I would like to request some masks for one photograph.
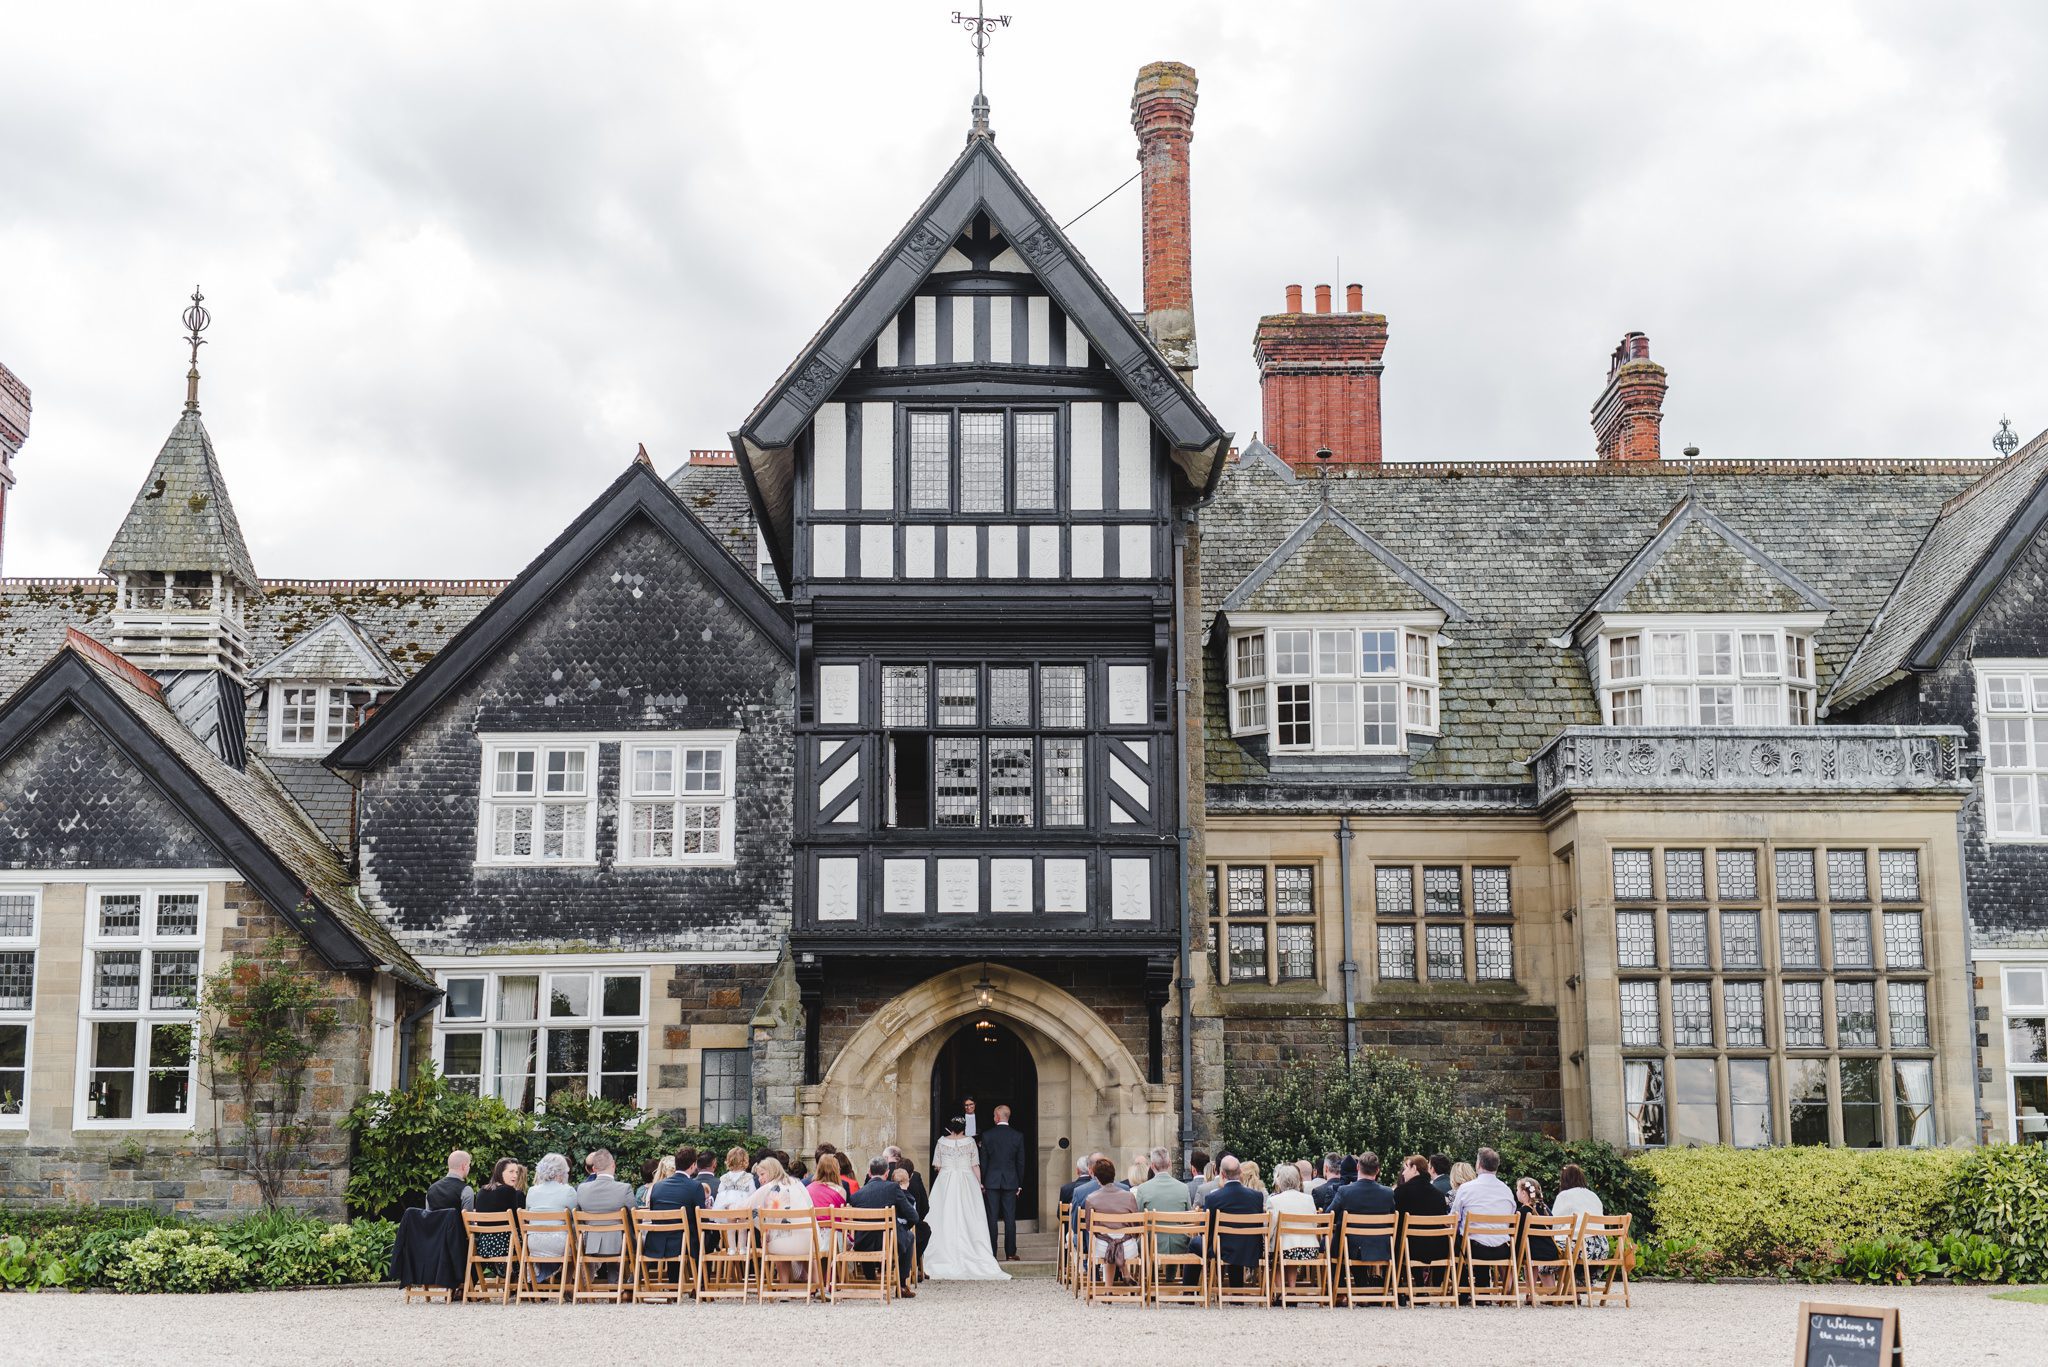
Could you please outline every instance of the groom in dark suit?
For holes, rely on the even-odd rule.
[[[1011,1111],[1007,1105],[998,1105],[994,1113],[994,1124],[980,1136],[983,1190],[988,1219],[992,1253],[996,1251],[997,1221],[1003,1222],[1003,1261],[1017,1261],[1017,1207],[1025,1171],[1026,1157],[1024,1139],[1009,1123]]]

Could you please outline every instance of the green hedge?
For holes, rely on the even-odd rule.
[[[396,1227],[387,1221],[363,1220],[339,1226],[288,1211],[270,1211],[221,1224],[209,1224],[142,1210],[68,1209],[49,1211],[0,1211],[0,1289],[101,1288],[124,1292],[198,1292],[379,1282],[387,1276]]]
[[[2008,1253],[2007,1274],[2017,1281],[2048,1281],[2048,1145],[1997,1145],[1971,1151],[1952,1170],[1944,1196],[1947,1227],[1977,1236],[2002,1246]]]

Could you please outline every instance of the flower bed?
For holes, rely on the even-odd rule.
[[[222,1223],[200,1222],[147,1210],[80,1207],[53,1211],[0,1211],[0,1289],[98,1288],[124,1292],[202,1292],[347,1284],[382,1281],[389,1269],[395,1226],[386,1221],[362,1220],[339,1226],[288,1211],[269,1211]]]

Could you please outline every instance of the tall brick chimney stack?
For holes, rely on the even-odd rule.
[[[1362,284],[1346,285],[1344,311],[1332,312],[1332,286],[1314,287],[1315,312],[1302,311],[1302,286],[1289,284],[1285,291],[1285,312],[1261,317],[1256,330],[1254,355],[1260,371],[1264,443],[1292,467],[1305,470],[1317,466],[1316,450],[1328,446],[1333,464],[1378,464],[1382,459],[1380,380],[1388,334],[1386,316],[1364,311]]]
[[[1650,360],[1646,334],[1632,331],[1624,336],[1612,354],[1607,387],[1591,411],[1599,460],[1654,461],[1661,458],[1660,435],[1663,400],[1668,387],[1666,370]]]
[[[1142,201],[1142,252],[1145,322],[1152,339],[1183,381],[1191,383],[1197,360],[1192,288],[1190,179],[1189,156],[1198,84],[1193,68],[1178,62],[1153,62],[1139,70],[1131,103],[1131,122],[1138,139]]]
[[[5,514],[8,497],[16,482],[11,462],[27,440],[31,414],[30,391],[5,365],[0,365],[0,553],[4,553]]]

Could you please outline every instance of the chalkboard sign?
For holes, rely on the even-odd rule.
[[[1897,1309],[1891,1308],[1800,1302],[1794,1367],[1903,1367]]]

